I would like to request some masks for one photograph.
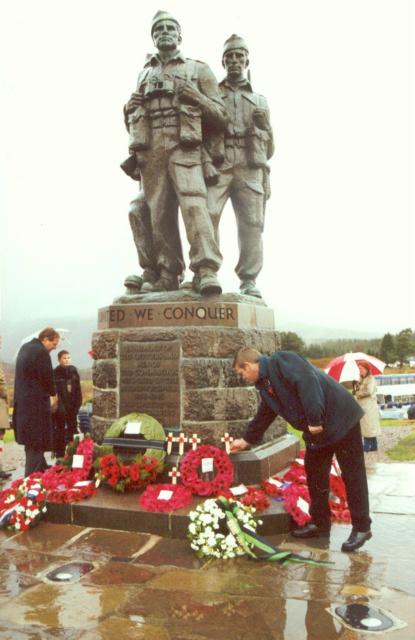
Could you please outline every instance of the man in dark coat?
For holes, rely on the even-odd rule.
[[[244,381],[256,385],[262,399],[256,415],[248,425],[244,438],[234,441],[231,452],[241,451],[260,442],[264,433],[276,416],[280,415],[297,429],[302,431],[306,446],[305,467],[311,503],[310,507],[311,523],[292,532],[293,537],[304,538],[330,535],[329,477],[333,454],[337,458],[345,485],[352,522],[352,532],[349,538],[342,546],[342,551],[354,551],[371,538],[367,481],[360,428],[360,422],[363,412],[350,393],[338,383],[294,352],[277,352],[267,357],[248,347],[240,350],[235,357],[234,368]]]
[[[13,423],[17,442],[25,446],[26,461],[25,466],[25,476],[29,475],[35,471],[43,471],[48,467],[43,452],[52,450],[52,434],[51,405],[50,396],[56,396],[50,352],[57,347],[60,339],[58,332],[49,327],[42,330],[38,337],[25,344],[20,348],[17,358],[15,376]]]
[[[80,379],[78,372],[75,366],[71,365],[71,357],[69,351],[63,350],[58,353],[58,360],[59,364],[54,370],[54,378],[58,399],[57,411],[54,415],[55,439],[55,443],[54,450],[57,457],[63,457],[65,452],[65,446],[72,440],[74,435],[77,431],[77,415],[82,402],[82,397]]]

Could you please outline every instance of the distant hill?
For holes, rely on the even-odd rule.
[[[66,349],[71,353],[73,365],[81,369],[89,369],[93,363],[88,353],[91,348],[91,341],[92,335],[97,328],[97,317],[64,317],[51,315],[47,319],[43,318],[33,319],[27,318],[12,323],[3,320],[1,324],[2,348],[0,355],[0,359],[5,362],[13,362],[16,355],[21,345],[22,339],[30,335],[39,333],[41,329],[47,326],[51,326],[57,329],[61,328],[69,330],[65,335],[65,339],[61,341],[58,350]],[[52,358],[53,366],[57,364],[56,351],[52,351]]]
[[[384,335],[377,331],[370,332],[361,330],[327,327],[305,324],[296,322],[282,321],[279,325],[277,316],[277,331],[291,331],[296,333],[307,343],[321,343],[328,340],[345,339],[367,339],[380,338]]]

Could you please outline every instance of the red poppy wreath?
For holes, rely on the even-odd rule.
[[[149,485],[142,494],[139,499],[139,503],[145,510],[155,512],[170,512],[184,507],[190,504],[192,500],[192,493],[190,489],[181,485],[173,484],[158,484],[156,485]]]
[[[224,451],[212,445],[202,445],[195,450],[189,451],[184,457],[180,465],[181,480],[184,485],[192,490],[192,493],[202,496],[209,496],[213,494],[219,494],[229,488],[233,480],[233,467],[228,454]],[[201,477],[202,473],[206,478]]]

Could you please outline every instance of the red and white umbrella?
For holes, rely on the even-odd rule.
[[[349,353],[339,356],[333,359],[324,371],[338,382],[357,381],[360,379],[360,373],[358,367],[359,362],[363,361],[369,363],[372,375],[381,374],[386,366],[386,363],[373,356],[361,352]]]

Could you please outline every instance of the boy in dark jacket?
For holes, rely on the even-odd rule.
[[[57,457],[62,457],[65,452],[65,445],[72,440],[74,435],[77,431],[77,415],[82,402],[82,398],[79,374],[75,366],[71,365],[71,357],[69,351],[63,350],[58,353],[59,364],[54,370],[54,377],[58,400],[57,410],[54,416],[55,436],[55,453]]]
[[[310,507],[311,523],[292,532],[293,537],[303,538],[328,536],[330,531],[329,488],[329,476],[333,454],[337,458],[345,484],[352,521],[352,533],[342,547],[342,551],[355,551],[371,538],[367,481],[359,422],[363,412],[350,393],[334,380],[296,353],[280,351],[268,356],[263,356],[254,349],[248,347],[239,350],[234,360],[234,370],[244,381],[255,385],[260,393],[261,401],[256,415],[248,425],[244,438],[234,441],[231,451],[236,453],[261,442],[264,433],[276,416],[280,415],[297,429],[302,431],[306,447],[305,458],[305,468],[311,502]]]

